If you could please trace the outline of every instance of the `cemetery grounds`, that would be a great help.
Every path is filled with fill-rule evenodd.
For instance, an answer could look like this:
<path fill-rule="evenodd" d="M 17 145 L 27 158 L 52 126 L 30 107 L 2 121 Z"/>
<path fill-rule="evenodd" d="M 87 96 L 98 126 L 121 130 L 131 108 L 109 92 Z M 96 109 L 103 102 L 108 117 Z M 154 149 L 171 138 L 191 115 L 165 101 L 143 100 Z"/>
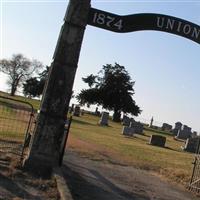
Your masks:
<path fill-rule="evenodd" d="M 109 164 L 114 167 L 117 166 L 117 169 L 121 171 L 118 178 L 121 178 L 120 174 L 126 173 L 123 167 L 126 166 L 134 168 L 136 170 L 144 170 L 149 173 L 155 175 L 164 180 L 172 184 L 176 183 L 183 188 L 189 183 L 191 176 L 193 166 L 192 163 L 194 159 L 194 154 L 183 152 L 181 148 L 184 144 L 183 142 L 174 140 L 172 134 L 170 133 L 145 127 L 144 135 L 136 135 L 133 137 L 125 137 L 122 133 L 122 125 L 119 123 L 115 123 L 110 120 L 109 122 L 109 126 L 98 126 L 99 117 L 95 116 L 90 113 L 86 113 L 80 117 L 73 117 L 72 123 L 67 144 L 67 150 L 75 152 L 81 158 L 85 158 L 92 161 L 99 162 L 100 165 Z M 11 191 L 19 197 L 26 195 L 33 198 L 40 196 L 50 199 L 57 199 L 59 195 L 57 193 L 55 182 L 51 180 L 47 182 L 40 180 L 34 179 L 26 174 L 23 174 L 16 163 L 16 159 L 14 159 L 14 165 L 11 161 L 7 168 L 1 168 L 0 176 L 4 178 L 0 185 L 1 186 L 5 183 L 7 187 L 13 187 L 13 182 L 17 185 L 25 186 L 23 190 L 19 190 L 19 187 L 14 187 L 15 192 Z M 166 148 L 162 148 L 154 146 L 148 144 L 150 137 L 153 133 L 167 137 Z M 24 136 L 14 135 L 10 135 L 7 131 L 7 138 L 14 138 L 18 141 L 22 140 Z M 30 100 L 36 109 L 39 107 L 39 101 Z M 10 159 L 9 156 L 3 155 L 1 161 Z M 134 178 L 134 173 L 129 176 Z M 19 130 L 22 124 L 18 124 Z M 20 99 L 23 97 L 15 97 Z M 65 156 L 67 159 L 67 152 Z M 0 187 L 0 194 L 2 192 Z"/>
<path fill-rule="evenodd" d="M 89 158 L 105 162 L 111 162 L 114 160 L 118 163 L 124 165 L 124 164 L 136 167 L 135 168 L 147 170 L 160 175 L 172 181 L 178 182 L 186 185 L 190 180 L 193 167 L 192 163 L 194 159 L 194 154 L 183 151 L 181 147 L 184 146 L 184 142 L 175 140 L 171 134 L 171 133 L 145 127 L 144 135 L 135 134 L 135 137 L 127 137 L 122 134 L 122 125 L 119 123 L 115 123 L 110 120 L 109 122 L 109 126 L 98 126 L 99 117 L 89 114 L 85 114 L 84 116 L 78 117 L 73 117 L 67 146 L 83 155 L 87 155 Z M 149 139 L 152 134 L 156 134 L 164 136 L 167 138 L 166 144 L 166 148 L 163 148 L 149 145 Z"/>
<path fill-rule="evenodd" d="M 125 198 L 126 199 L 136 198 L 138 194 L 138 199 L 169 199 L 194 200 L 198 199 L 198 195 L 196 196 L 185 192 L 190 180 L 193 168 L 194 154 L 183 151 L 181 147 L 185 145 L 183 141 L 175 140 L 170 132 L 167 132 L 150 128 L 146 126 L 144 131 L 144 135 L 135 134 L 135 137 L 127 137 L 122 134 L 122 125 L 119 123 L 115 123 L 110 120 L 109 122 L 109 126 L 98 126 L 99 117 L 88 113 L 80 117 L 73 117 L 71 128 L 67 145 L 67 152 L 65 156 L 65 164 L 68 170 L 73 170 L 74 166 L 77 170 L 68 173 L 67 178 L 72 179 L 71 187 L 82 184 L 77 182 L 73 181 L 73 174 L 76 174 L 80 168 L 79 181 L 81 173 L 85 177 L 90 176 L 84 171 L 88 169 L 87 171 L 95 171 L 103 176 L 100 180 L 108 180 L 112 180 L 112 184 L 106 182 L 113 191 L 117 190 L 119 192 L 113 184 L 126 189 L 123 191 L 129 191 L 128 193 L 120 192 L 126 196 L 130 193 L 134 196 Z M 153 146 L 149 144 L 149 139 L 152 134 L 156 134 L 164 136 L 167 138 L 166 147 L 164 148 Z M 80 188 L 80 192 L 84 194 L 91 193 L 91 182 L 88 187 L 90 188 L 87 192 L 81 190 L 85 190 L 87 187 L 83 189 Z M 72 188 L 72 191 L 76 197 L 77 193 L 76 190 Z M 102 181 L 98 186 L 101 187 Z M 82 183 L 84 187 L 86 183 Z M 104 191 L 102 187 L 102 192 Z"/>

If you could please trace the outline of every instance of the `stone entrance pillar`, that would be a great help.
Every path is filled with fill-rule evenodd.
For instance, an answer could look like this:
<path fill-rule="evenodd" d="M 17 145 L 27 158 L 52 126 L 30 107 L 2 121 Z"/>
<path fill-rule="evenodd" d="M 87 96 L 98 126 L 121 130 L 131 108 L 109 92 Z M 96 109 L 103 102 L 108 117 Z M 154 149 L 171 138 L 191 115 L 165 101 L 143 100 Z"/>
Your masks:
<path fill-rule="evenodd" d="M 32 138 L 29 157 L 25 162 L 24 166 L 26 169 L 35 171 L 38 175 L 44 175 L 44 173 L 51 173 L 52 168 L 58 165 L 60 153 L 60 149 L 64 131 L 64 127 L 68 111 L 69 103 L 71 97 L 73 84 L 78 62 L 82 42 L 90 8 L 90 0 L 70 0 L 64 20 L 64 23 L 62 27 L 54 54 L 47 85 L 46 86 L 42 101 L 39 115 L 34 133 L 34 137 Z"/>

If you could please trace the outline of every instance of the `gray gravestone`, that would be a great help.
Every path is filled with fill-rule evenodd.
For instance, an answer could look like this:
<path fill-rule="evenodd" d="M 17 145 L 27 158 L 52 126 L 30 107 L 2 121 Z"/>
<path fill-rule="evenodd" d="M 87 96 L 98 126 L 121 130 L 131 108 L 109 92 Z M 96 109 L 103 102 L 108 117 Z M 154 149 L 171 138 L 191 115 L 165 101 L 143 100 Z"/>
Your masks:
<path fill-rule="evenodd" d="M 176 137 L 177 139 L 181 139 L 186 140 L 188 138 L 190 138 L 192 133 L 190 131 L 186 130 L 179 130 L 179 131 Z"/>
<path fill-rule="evenodd" d="M 182 123 L 180 122 L 176 122 L 175 125 L 175 129 L 179 129 L 178 130 L 182 129 Z"/>
<path fill-rule="evenodd" d="M 165 123 L 164 122 L 161 129 L 164 131 L 171 131 L 172 129 L 172 125 Z"/>
<path fill-rule="evenodd" d="M 71 107 L 69 107 L 69 113 L 72 114 L 74 110 L 74 105 L 73 103 Z"/>
<path fill-rule="evenodd" d="M 165 147 L 166 139 L 166 137 L 158 135 L 151 135 L 150 142 L 148 142 L 152 145 L 158 146 L 161 147 Z"/>
<path fill-rule="evenodd" d="M 193 138 L 188 138 L 186 141 L 184 148 L 184 150 L 189 152 L 196 153 L 197 151 L 198 146 L 200 138 L 200 137 L 195 137 Z"/>
<path fill-rule="evenodd" d="M 96 107 L 95 111 L 95 115 L 100 116 L 101 116 L 101 114 L 99 110 L 98 112 L 98 107 Z"/>
<path fill-rule="evenodd" d="M 108 125 L 109 113 L 107 112 L 102 112 L 101 118 L 99 122 L 100 125 L 107 126 Z"/>
<path fill-rule="evenodd" d="M 80 106 L 75 106 L 74 110 L 73 115 L 79 117 L 81 113 Z"/>
<path fill-rule="evenodd" d="M 133 128 L 135 132 L 135 133 L 139 134 L 143 134 L 143 124 L 142 124 L 139 122 L 133 121 L 135 122 L 131 122 L 129 127 Z"/>
<path fill-rule="evenodd" d="M 184 132 L 185 131 L 191 132 L 191 127 L 189 127 L 186 125 L 184 125 L 183 128 Z"/>
<path fill-rule="evenodd" d="M 172 131 L 173 134 L 177 136 L 178 132 L 182 129 L 182 123 L 180 122 L 176 122 L 175 125 L 175 127 Z"/>
<path fill-rule="evenodd" d="M 191 137 L 196 137 L 197 136 L 197 132 L 195 131 L 193 131 L 191 135 Z"/>
<path fill-rule="evenodd" d="M 81 109 L 80 114 L 83 116 L 85 114 L 85 110 L 83 109 Z"/>
<path fill-rule="evenodd" d="M 129 126 L 130 124 L 130 118 L 128 116 L 124 115 L 123 117 L 122 124 L 124 126 Z"/>
<path fill-rule="evenodd" d="M 129 136 L 133 136 L 135 132 L 134 128 L 126 126 L 123 126 L 122 133 L 124 135 Z"/>

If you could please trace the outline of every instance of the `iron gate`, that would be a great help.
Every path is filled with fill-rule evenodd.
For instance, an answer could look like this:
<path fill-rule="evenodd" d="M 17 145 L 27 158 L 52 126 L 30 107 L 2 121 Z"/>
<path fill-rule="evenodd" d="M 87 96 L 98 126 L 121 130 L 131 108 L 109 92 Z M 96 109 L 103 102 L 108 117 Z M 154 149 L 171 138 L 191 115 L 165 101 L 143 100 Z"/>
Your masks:
<path fill-rule="evenodd" d="M 191 191 L 199 193 L 200 191 L 200 137 L 198 143 L 198 144 L 196 152 L 195 157 L 193 164 L 194 164 L 193 170 L 191 178 L 189 185 L 189 188 Z"/>
<path fill-rule="evenodd" d="M 21 159 L 22 159 L 24 153 L 25 147 L 26 146 L 29 139 L 30 135 L 33 130 L 34 126 L 34 111 L 33 106 L 29 103 L 24 101 L 18 100 L 3 96 L 0 96 L 0 154 L 3 153 L 10 153 L 18 155 L 20 155 Z"/>

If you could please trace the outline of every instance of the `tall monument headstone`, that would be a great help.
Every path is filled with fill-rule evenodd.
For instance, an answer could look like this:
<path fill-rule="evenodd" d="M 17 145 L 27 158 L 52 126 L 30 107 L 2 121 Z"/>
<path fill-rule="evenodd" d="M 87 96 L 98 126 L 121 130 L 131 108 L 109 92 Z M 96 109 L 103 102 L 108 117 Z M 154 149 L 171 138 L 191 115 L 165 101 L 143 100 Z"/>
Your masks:
<path fill-rule="evenodd" d="M 153 125 L 153 120 L 154 120 L 152 116 L 149 127 L 152 127 Z"/>

